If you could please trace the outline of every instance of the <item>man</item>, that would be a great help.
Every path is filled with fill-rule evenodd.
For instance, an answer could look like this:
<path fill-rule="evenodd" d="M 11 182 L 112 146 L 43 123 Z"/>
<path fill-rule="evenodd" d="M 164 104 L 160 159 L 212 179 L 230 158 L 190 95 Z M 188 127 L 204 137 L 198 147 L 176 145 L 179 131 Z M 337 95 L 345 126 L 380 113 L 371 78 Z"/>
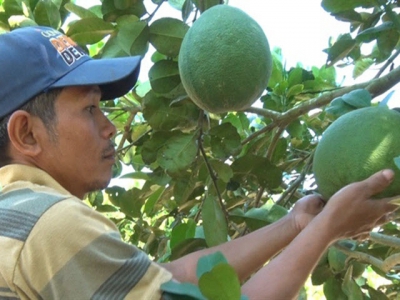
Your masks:
<path fill-rule="evenodd" d="M 358 236 L 366 233 L 377 225 L 387 221 L 387 215 L 397 207 L 389 203 L 390 199 L 370 200 L 372 196 L 387 187 L 393 179 L 394 173 L 390 170 L 384 170 L 363 181 L 347 186 L 332 197 L 325 207 L 317 195 L 308 196 L 300 200 L 288 215 L 271 225 L 222 245 L 190 254 L 170 263 L 160 265 L 149 260 L 147 256 L 136 248 L 121 241 L 118 231 L 112 222 L 80 201 L 88 192 L 105 188 L 111 179 L 111 169 L 115 159 L 115 152 L 111 140 L 117 130 L 99 109 L 99 102 L 104 99 L 112 99 L 125 94 L 134 86 L 139 71 L 140 57 L 131 57 L 114 59 L 92 60 L 69 38 L 49 27 L 28 27 L 0 35 L 0 182 L 2 187 L 0 198 L 0 299 L 158 299 L 162 297 L 161 284 L 170 280 L 196 282 L 196 264 L 201 256 L 220 250 L 236 270 L 241 280 L 245 281 L 242 292 L 251 299 L 291 299 L 295 296 L 328 246 L 339 239 Z M 281 253 L 263 268 L 264 263 L 283 249 Z"/>

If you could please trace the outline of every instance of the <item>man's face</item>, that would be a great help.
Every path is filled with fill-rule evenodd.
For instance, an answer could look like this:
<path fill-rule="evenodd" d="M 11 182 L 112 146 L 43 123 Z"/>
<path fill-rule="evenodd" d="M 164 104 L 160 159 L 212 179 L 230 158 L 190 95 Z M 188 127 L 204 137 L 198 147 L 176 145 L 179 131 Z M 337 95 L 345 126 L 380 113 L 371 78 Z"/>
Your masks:
<path fill-rule="evenodd" d="M 74 195 L 83 198 L 86 193 L 104 188 L 108 185 L 112 175 L 112 166 L 115 161 L 115 151 L 111 139 L 115 134 L 116 130 L 114 126 L 104 115 L 99 106 L 101 94 L 98 86 L 86 86 L 82 87 L 65 87 L 55 102 L 56 120 L 54 136 L 49 135 L 44 141 L 42 157 L 40 167 L 46 171 L 64 187 Z"/>

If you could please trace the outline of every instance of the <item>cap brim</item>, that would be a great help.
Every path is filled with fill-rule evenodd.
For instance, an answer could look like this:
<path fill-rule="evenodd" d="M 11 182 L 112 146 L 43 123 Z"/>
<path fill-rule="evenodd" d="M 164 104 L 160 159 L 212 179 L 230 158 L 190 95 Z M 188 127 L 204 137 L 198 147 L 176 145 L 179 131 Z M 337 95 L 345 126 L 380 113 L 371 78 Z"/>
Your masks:
<path fill-rule="evenodd" d="M 56 88 L 70 86 L 97 85 L 99 86 L 102 92 L 102 100 L 110 100 L 124 95 L 130 91 L 134 86 L 136 84 L 140 69 L 141 56 L 134 56 L 130 57 L 123 57 L 108 59 L 91 59 L 84 62 L 72 70 L 53 84 L 52 84 L 50 88 Z"/>

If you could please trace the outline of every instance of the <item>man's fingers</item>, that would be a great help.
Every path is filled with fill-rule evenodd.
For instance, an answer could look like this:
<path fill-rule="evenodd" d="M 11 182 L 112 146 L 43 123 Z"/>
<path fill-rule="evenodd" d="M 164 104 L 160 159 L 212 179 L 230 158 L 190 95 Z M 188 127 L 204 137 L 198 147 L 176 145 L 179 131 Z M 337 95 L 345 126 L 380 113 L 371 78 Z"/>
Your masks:
<path fill-rule="evenodd" d="M 394 178 L 394 173 L 393 171 L 389 169 L 385 169 L 374 174 L 368 178 L 361 182 L 364 186 L 363 185 L 363 190 L 367 197 L 371 197 L 381 192 L 390 185 Z"/>

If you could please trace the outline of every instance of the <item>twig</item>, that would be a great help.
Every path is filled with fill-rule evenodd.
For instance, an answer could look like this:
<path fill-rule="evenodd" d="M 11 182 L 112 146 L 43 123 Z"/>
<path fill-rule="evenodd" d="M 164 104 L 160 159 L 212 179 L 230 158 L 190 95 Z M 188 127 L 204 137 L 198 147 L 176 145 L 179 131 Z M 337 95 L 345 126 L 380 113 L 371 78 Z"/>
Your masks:
<path fill-rule="evenodd" d="M 269 146 L 266 154 L 266 158 L 269 160 L 271 160 L 273 154 L 276 147 L 276 145 L 284 129 L 285 128 L 278 128 L 275 133 Z M 264 193 L 265 189 L 264 187 L 260 187 L 259 191 L 257 193 L 255 201 L 255 207 L 258 207 L 260 203 L 262 196 Z"/>
<path fill-rule="evenodd" d="M 386 62 L 384 65 L 378 72 L 375 76 L 374 78 L 379 78 L 384 71 L 388 66 L 390 66 L 400 53 L 400 49 L 398 49 Z"/>
<path fill-rule="evenodd" d="M 296 192 L 297 188 L 304 179 L 311 167 L 313 158 L 313 153 L 315 152 L 312 152 L 308 158 L 308 160 L 305 167 L 300 174 L 292 184 L 284 191 L 280 197 L 276 202 L 276 204 L 281 204 L 279 205 L 285 206 L 294 193 Z M 285 198 L 288 200 L 284 202 Z M 280 203 L 285 202 L 282 204 Z M 305 159 L 304 157 L 303 160 Z"/>
<path fill-rule="evenodd" d="M 116 151 L 119 152 L 123 146 L 125 142 L 129 136 L 131 127 L 131 125 L 135 117 L 137 112 L 132 112 L 129 117 L 124 127 L 124 132 L 120 142 L 118 146 Z"/>
<path fill-rule="evenodd" d="M 145 20 L 149 23 L 155 15 L 156 13 L 164 2 L 166 0 L 161 0 L 161 1 L 157 6 L 155 9 L 149 16 L 149 17 Z"/>
<path fill-rule="evenodd" d="M 374 266 L 386 273 L 395 268 L 396 268 L 396 265 L 400 263 L 400 253 L 396 253 L 392 255 L 391 255 L 384 260 L 379 259 L 373 256 L 366 253 L 351 250 L 337 242 L 333 246 L 344 253 L 350 257 L 355 259 L 358 261 L 366 263 Z"/>
<path fill-rule="evenodd" d="M 390 236 L 375 232 L 371 232 L 370 235 L 370 240 L 374 242 L 388 246 L 395 248 L 400 248 L 400 238 L 392 236 Z"/>
<path fill-rule="evenodd" d="M 225 216 L 227 223 L 229 219 L 229 215 L 223 202 L 223 201 L 217 182 L 218 179 L 208 160 L 208 159 L 202 144 L 202 134 L 200 134 L 198 140 L 198 146 L 202 155 L 211 178 L 215 189 L 217 193 L 217 196 L 219 200 L 221 208 Z"/>
<path fill-rule="evenodd" d="M 199 116 L 198 125 L 199 131 L 199 135 L 197 140 L 198 144 L 198 148 L 205 162 L 207 169 L 209 173 L 218 197 L 220 204 L 222 210 L 225 216 L 227 222 L 228 224 L 229 218 L 229 214 L 226 209 L 225 205 L 224 205 L 221 193 L 219 189 L 217 181 L 218 179 L 212 167 L 209 162 L 205 151 L 202 143 L 203 131 L 204 111 L 201 111 Z"/>
<path fill-rule="evenodd" d="M 273 129 L 276 125 L 275 123 L 271 123 L 269 124 L 251 135 L 242 141 L 241 144 L 244 145 L 246 144 L 257 137 L 263 134 L 264 133 L 268 132 Z"/>

